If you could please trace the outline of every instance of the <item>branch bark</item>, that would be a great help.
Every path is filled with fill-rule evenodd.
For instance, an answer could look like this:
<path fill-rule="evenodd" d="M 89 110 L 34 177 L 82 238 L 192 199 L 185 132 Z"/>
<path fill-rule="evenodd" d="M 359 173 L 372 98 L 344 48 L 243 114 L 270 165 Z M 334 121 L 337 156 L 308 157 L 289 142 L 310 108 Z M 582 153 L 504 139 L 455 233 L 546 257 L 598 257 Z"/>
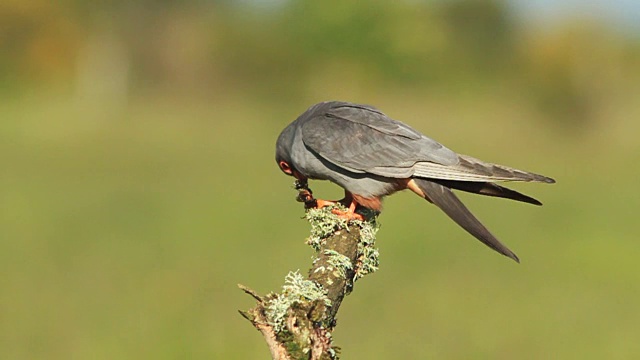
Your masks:
<path fill-rule="evenodd" d="M 257 301 L 257 305 L 249 310 L 240 312 L 263 336 L 271 352 L 273 359 L 281 360 L 300 359 L 338 359 L 338 348 L 333 345 L 332 332 L 336 325 L 336 315 L 345 296 L 350 293 L 356 280 L 367 274 L 376 271 L 378 264 L 378 253 L 375 247 L 375 234 L 378 228 L 375 216 L 370 216 L 368 221 L 346 221 L 333 214 L 330 208 L 310 209 L 305 216 L 311 225 L 311 235 L 306 242 L 317 252 L 306 279 L 297 272 L 290 272 L 285 279 L 282 293 L 271 293 L 263 297 L 243 285 L 238 286 Z"/>

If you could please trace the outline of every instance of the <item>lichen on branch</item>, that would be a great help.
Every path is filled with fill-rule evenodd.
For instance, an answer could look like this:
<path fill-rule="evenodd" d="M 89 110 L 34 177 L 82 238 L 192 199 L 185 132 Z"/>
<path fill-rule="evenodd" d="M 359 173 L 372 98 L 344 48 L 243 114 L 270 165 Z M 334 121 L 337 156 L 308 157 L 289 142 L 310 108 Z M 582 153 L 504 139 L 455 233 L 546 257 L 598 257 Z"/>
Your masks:
<path fill-rule="evenodd" d="M 274 331 L 278 333 L 285 329 L 285 320 L 289 309 L 303 302 L 309 302 L 322 301 L 325 306 L 331 306 L 331 301 L 327 298 L 326 291 L 318 284 L 312 281 L 304 279 L 298 271 L 288 273 L 285 279 L 282 292 L 278 294 L 274 294 L 273 298 L 267 301 L 265 305 L 265 314 L 268 324 L 273 327 Z"/>
<path fill-rule="evenodd" d="M 332 213 L 332 209 L 341 205 L 317 209 L 308 209 L 305 216 L 312 228 L 307 243 L 314 249 L 315 254 L 306 280 L 298 271 L 288 272 L 281 293 L 271 293 L 264 297 L 258 296 L 254 291 L 242 286 L 243 290 L 254 297 L 258 303 L 256 307 L 240 313 L 264 334 L 274 359 L 337 359 L 338 355 L 331 334 L 336 324 L 335 318 L 343 298 L 352 291 L 355 281 L 368 274 L 376 271 L 379 264 L 378 251 L 375 245 L 375 238 L 379 225 L 374 213 L 365 221 L 352 220 L 348 221 Z"/>

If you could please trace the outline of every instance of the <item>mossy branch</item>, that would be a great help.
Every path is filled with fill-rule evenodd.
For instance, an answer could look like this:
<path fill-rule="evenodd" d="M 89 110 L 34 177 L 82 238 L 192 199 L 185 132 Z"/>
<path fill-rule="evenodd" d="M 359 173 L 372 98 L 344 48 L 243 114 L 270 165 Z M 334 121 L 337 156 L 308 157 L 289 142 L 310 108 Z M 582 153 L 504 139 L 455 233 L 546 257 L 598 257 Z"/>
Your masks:
<path fill-rule="evenodd" d="M 251 322 L 262 334 L 270 349 L 273 359 L 338 359 L 338 348 L 333 345 L 332 332 L 336 325 L 336 316 L 344 297 L 352 291 L 354 283 L 363 276 L 376 270 L 378 266 L 378 252 L 375 246 L 375 235 L 378 229 L 375 215 L 370 216 L 368 221 L 347 221 L 333 214 L 328 206 L 322 209 L 308 209 L 305 218 L 311 223 L 311 234 L 306 243 L 317 252 L 306 279 L 297 271 L 288 273 L 281 293 L 271 293 L 263 297 L 243 285 L 238 285 L 242 290 L 256 299 L 258 305 L 246 311 L 240 311 L 241 315 Z"/>

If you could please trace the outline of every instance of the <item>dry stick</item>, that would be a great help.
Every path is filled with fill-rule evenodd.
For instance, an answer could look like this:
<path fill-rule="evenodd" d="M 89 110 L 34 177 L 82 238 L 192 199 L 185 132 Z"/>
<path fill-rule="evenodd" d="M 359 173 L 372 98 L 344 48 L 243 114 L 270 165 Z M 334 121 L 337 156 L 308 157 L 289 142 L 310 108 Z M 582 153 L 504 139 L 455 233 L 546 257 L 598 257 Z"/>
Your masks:
<path fill-rule="evenodd" d="M 356 280 L 363 276 L 376 270 L 378 265 L 378 252 L 375 246 L 375 234 L 378 228 L 375 216 L 370 216 L 368 221 L 345 221 L 332 213 L 330 208 L 318 209 L 309 209 L 305 217 L 311 224 L 311 235 L 306 242 L 316 250 L 316 257 L 313 261 L 308 278 L 304 278 L 297 272 L 290 272 L 285 279 L 282 293 L 277 294 L 271 293 L 262 297 L 243 285 L 238 286 L 257 301 L 257 306 L 246 311 L 240 311 L 241 315 L 247 319 L 262 333 L 274 359 L 338 359 L 337 348 L 333 346 L 331 333 L 336 325 L 336 315 L 344 296 L 350 293 Z"/>

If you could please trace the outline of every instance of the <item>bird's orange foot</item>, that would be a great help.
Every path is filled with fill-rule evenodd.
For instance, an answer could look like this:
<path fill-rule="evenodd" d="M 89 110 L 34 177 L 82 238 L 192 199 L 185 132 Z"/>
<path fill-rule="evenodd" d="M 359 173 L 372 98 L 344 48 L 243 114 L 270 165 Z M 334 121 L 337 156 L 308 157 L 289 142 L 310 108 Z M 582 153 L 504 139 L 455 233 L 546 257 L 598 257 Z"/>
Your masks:
<path fill-rule="evenodd" d="M 347 210 L 332 209 L 332 213 L 343 219 L 350 220 L 356 220 L 365 221 L 364 217 L 360 214 L 356 213 L 355 211 L 357 204 L 352 201 Z M 316 208 L 320 209 L 327 206 L 332 206 L 337 204 L 341 202 L 323 200 L 319 199 L 316 199 Z"/>
<path fill-rule="evenodd" d="M 356 220 L 363 221 L 365 220 L 363 216 L 361 214 L 347 210 L 348 211 L 343 211 L 336 209 L 332 209 L 332 213 L 336 215 L 340 218 L 345 219 L 349 221 L 352 220 Z"/>
<path fill-rule="evenodd" d="M 350 220 L 358 220 L 363 221 L 365 220 L 362 215 L 355 212 L 357 205 L 358 204 L 349 197 L 339 201 L 331 201 L 314 198 L 311 190 L 307 187 L 296 184 L 299 192 L 296 200 L 305 204 L 305 209 L 315 208 L 317 209 L 321 209 L 328 206 L 334 206 L 338 204 L 344 205 L 349 204 L 347 210 L 332 209 L 332 213 L 343 219 Z"/>

